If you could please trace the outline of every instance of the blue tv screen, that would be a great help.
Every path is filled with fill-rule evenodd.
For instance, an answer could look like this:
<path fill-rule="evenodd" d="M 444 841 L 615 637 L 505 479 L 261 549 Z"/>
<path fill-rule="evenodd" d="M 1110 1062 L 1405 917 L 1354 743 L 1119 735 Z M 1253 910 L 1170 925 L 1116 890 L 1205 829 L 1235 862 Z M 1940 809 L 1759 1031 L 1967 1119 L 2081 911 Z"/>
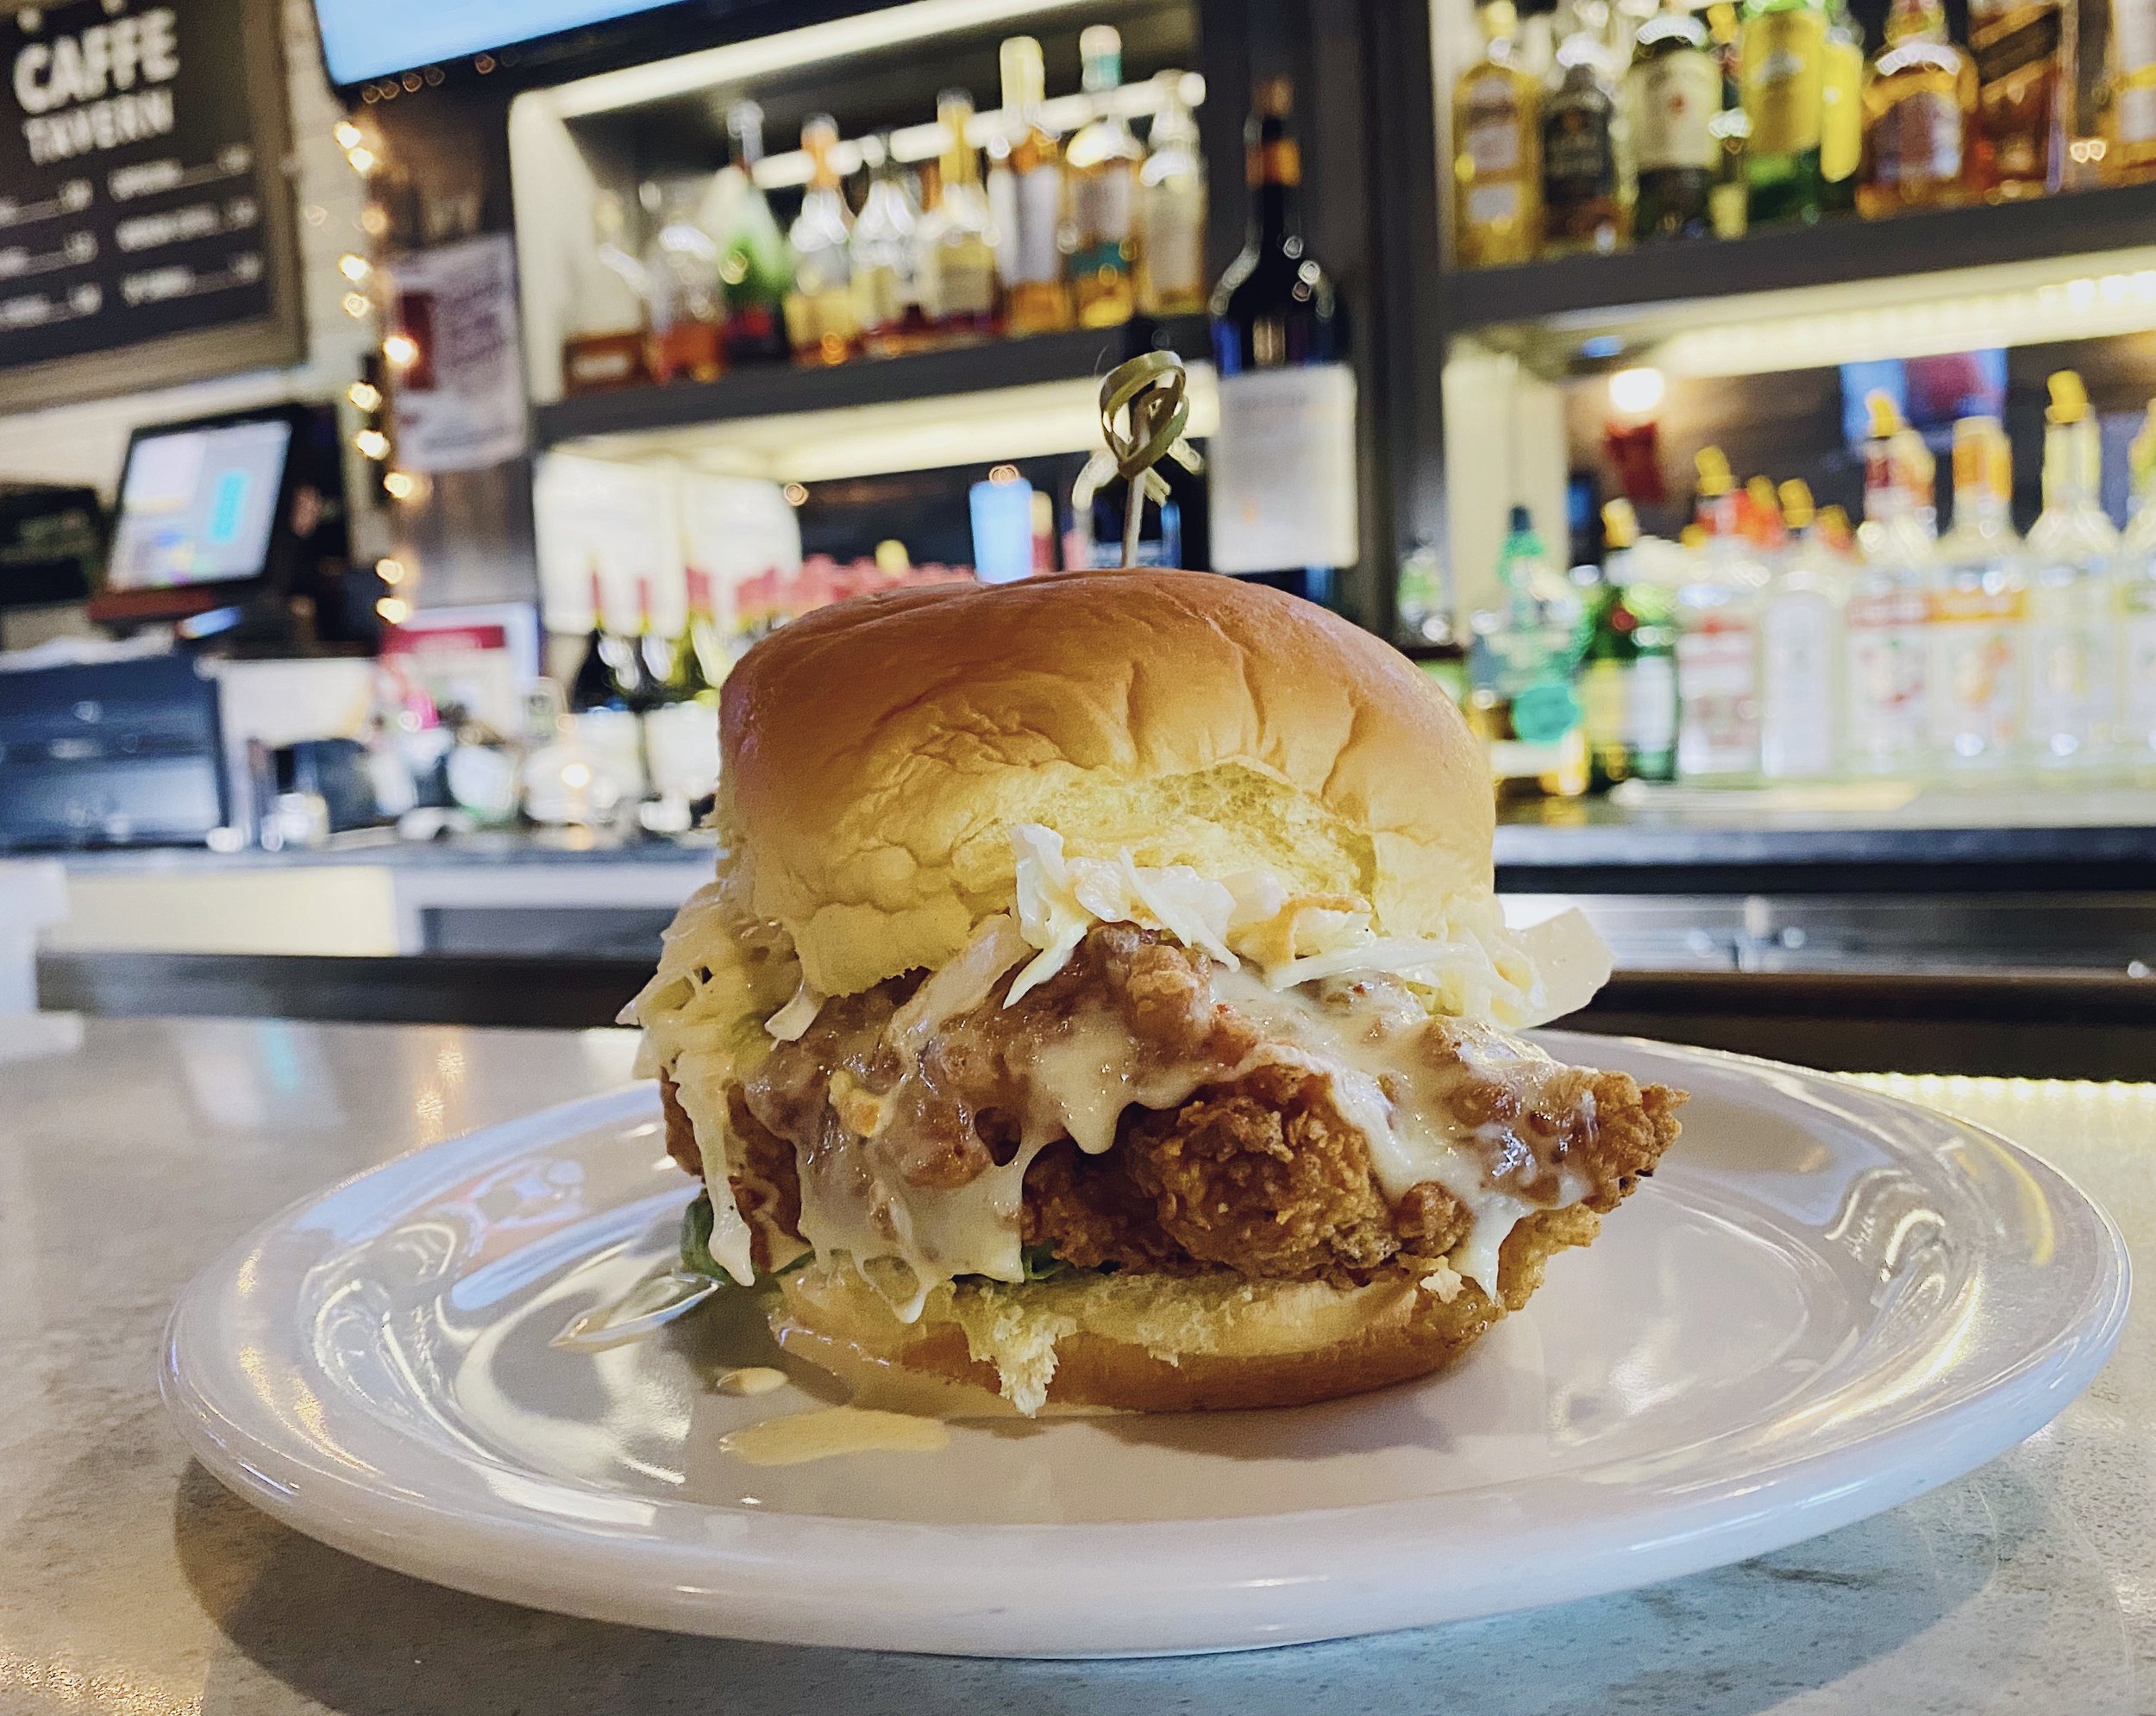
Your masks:
<path fill-rule="evenodd" d="M 342 87 L 425 66 L 446 63 L 472 55 L 655 9 L 670 0 L 315 0 L 325 59 L 332 82 Z"/>

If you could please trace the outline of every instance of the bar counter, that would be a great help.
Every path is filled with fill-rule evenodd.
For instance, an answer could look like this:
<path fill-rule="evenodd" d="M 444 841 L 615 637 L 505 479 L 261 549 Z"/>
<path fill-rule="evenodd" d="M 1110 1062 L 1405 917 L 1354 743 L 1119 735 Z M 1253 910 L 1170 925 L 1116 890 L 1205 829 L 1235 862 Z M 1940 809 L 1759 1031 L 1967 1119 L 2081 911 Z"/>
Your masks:
<path fill-rule="evenodd" d="M 1122 1663 L 975 1662 L 815 1651 L 673 1637 L 532 1613 L 427 1586 L 318 1546 L 257 1514 L 191 1464 L 158 1404 L 154 1376 L 166 1307 L 194 1270 L 277 1207 L 396 1153 L 624 1081 L 634 1045 L 625 1031 L 511 1031 L 218 1020 L 87 1019 L 75 1048 L 0 1064 L 0 1711 L 142 1716 L 581 1712 L 1119 1711 L 1592 1713 L 2103 1713 L 2139 1711 L 2156 1664 L 2156 1325 L 2137 1311 L 2108 1370 L 2054 1425 L 1985 1469 L 1887 1514 L 1770 1556 L 1639 1592 L 1490 1621 L 1252 1655 Z M 2120 1220 L 2139 1266 L 2156 1262 L 2156 1086 L 1884 1076 L 1872 1082 L 1996 1126 L 2071 1174 Z"/>

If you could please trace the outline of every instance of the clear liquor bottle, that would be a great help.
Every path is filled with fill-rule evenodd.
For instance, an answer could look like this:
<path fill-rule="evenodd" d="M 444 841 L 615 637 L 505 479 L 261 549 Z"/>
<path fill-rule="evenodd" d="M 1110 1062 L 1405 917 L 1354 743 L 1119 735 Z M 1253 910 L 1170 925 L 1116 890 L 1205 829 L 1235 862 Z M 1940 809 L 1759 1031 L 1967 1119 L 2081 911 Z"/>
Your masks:
<path fill-rule="evenodd" d="M 851 221 L 840 190 L 840 178 L 831 155 L 839 139 L 836 122 L 828 116 L 814 116 L 804 122 L 801 141 L 812 164 L 812 179 L 788 236 L 793 273 L 793 285 L 786 300 L 787 330 L 796 358 L 808 363 L 837 364 L 855 354 L 859 330 L 851 284 L 850 238 Z"/>
<path fill-rule="evenodd" d="M 971 96 L 962 90 L 946 91 L 938 97 L 937 116 L 947 140 L 940 159 L 937 201 L 923 216 L 918 228 L 921 300 L 937 338 L 956 341 L 992 338 L 1001 330 L 995 259 L 997 232 L 981 178 L 977 154 L 967 135 L 975 114 Z"/>
<path fill-rule="evenodd" d="M 1075 241 L 1068 267 L 1075 315 L 1081 327 L 1115 327 L 1130 319 L 1136 308 L 1138 192 L 1144 152 L 1129 124 L 1113 104 L 1121 80 L 1121 38 L 1113 27 L 1096 24 L 1081 33 L 1082 90 L 1100 104 L 1094 116 L 1071 138 L 1065 153 Z"/>
<path fill-rule="evenodd" d="M 1970 197 L 1978 88 L 1974 61 L 1948 40 L 1946 15 L 1939 0 L 1895 0 L 1887 22 L 1886 42 L 1865 93 L 1866 166 L 1858 196 L 1861 213 L 1877 218 L 1906 208 L 1949 205 Z"/>
<path fill-rule="evenodd" d="M 1919 517 L 1917 458 L 1921 442 L 1913 448 L 1897 409 L 1884 394 L 1870 398 L 1873 432 L 1865 445 L 1865 520 L 1860 532 L 1863 561 L 1852 575 L 1843 611 L 1846 654 L 1844 748 L 1850 767 L 1858 773 L 1917 775 L 1928 760 L 1928 588 L 1932 576 L 1933 544 Z"/>
<path fill-rule="evenodd" d="M 1637 241 L 1709 236 L 1713 233 L 1712 194 L 1721 149 L 1712 128 L 1721 104 L 1721 76 L 1705 26 L 1695 15 L 1670 0 L 1640 26 L 1624 86 L 1635 162 L 1636 187 L 1633 216 L 1633 233 Z"/>
<path fill-rule="evenodd" d="M 2117 644 L 2110 573 L 2120 541 L 2098 498 L 2100 443 L 2096 422 L 2078 375 L 2065 370 L 2050 377 L 2044 464 L 2044 506 L 2028 538 L 2030 741 L 2040 766 L 2079 769 L 2103 762 L 2109 752 L 2116 712 Z"/>
<path fill-rule="evenodd" d="M 1042 123 L 1039 112 L 1044 101 L 1044 67 L 1040 43 L 1030 36 L 1006 38 L 999 50 L 1004 105 L 1018 125 L 1009 146 L 1013 228 L 1006 255 L 1006 323 L 1009 333 L 1021 335 L 1069 329 L 1073 324 L 1073 307 L 1065 270 L 1069 236 L 1061 147 Z"/>
<path fill-rule="evenodd" d="M 1180 96 L 1180 73 L 1166 72 L 1158 79 L 1159 100 L 1147 141 L 1147 154 L 1139 173 L 1140 241 L 1138 254 L 1138 306 L 1144 314 L 1156 316 L 1197 313 L 1204 309 L 1206 296 L 1206 235 L 1208 206 L 1206 173 L 1194 117 Z"/>
<path fill-rule="evenodd" d="M 1937 544 L 1938 580 L 1931 598 L 1931 665 L 1934 745 L 1947 768 L 1994 771 L 2014 765 L 2021 755 L 2028 694 L 2027 599 L 2020 542 L 2010 520 L 2011 454 L 2006 435 L 1996 418 L 1975 416 L 1954 424 L 1952 526 Z"/>
<path fill-rule="evenodd" d="M 1618 154 L 1617 97 L 1607 70 L 1606 48 L 1590 18 L 1576 10 L 1572 28 L 1557 47 L 1557 79 L 1544 97 L 1542 108 L 1543 247 L 1545 254 L 1613 251 L 1629 242 Z"/>
<path fill-rule="evenodd" d="M 1516 42 L 1517 18 L 1512 0 L 1490 0 L 1477 11 L 1485 38 L 1484 53 L 1456 80 L 1452 99 L 1456 252 L 1462 266 L 1480 267 L 1532 260 L 1539 241 L 1541 178 L 1540 164 L 1539 88 Z"/>
<path fill-rule="evenodd" d="M 649 281 L 643 265 L 632 253 L 625 200 L 614 190 L 600 190 L 594 194 L 592 213 L 592 244 L 573 258 L 572 330 L 563 342 L 562 366 L 564 391 L 573 394 L 637 385 L 649 379 L 647 316 Z"/>
<path fill-rule="evenodd" d="M 696 220 L 703 187 L 692 180 L 644 187 L 645 200 L 656 222 L 642 261 L 648 284 L 649 366 L 654 379 L 662 383 L 680 379 L 710 381 L 723 372 L 725 307 L 716 242 Z"/>
<path fill-rule="evenodd" d="M 1761 773 L 1772 779 L 1815 779 L 1832 775 L 1839 763 L 1836 713 L 1840 705 L 1841 613 L 1846 571 L 1841 560 L 1816 533 L 1814 498 L 1807 484 L 1793 479 L 1781 485 L 1778 498 L 1789 540 L 1776 561 L 1762 605 L 1761 694 Z"/>
<path fill-rule="evenodd" d="M 924 345 L 929 328 L 920 303 L 918 216 L 886 135 L 869 139 L 863 147 L 871 162 L 871 184 L 849 236 L 849 258 L 855 316 L 862 350 L 872 355 L 888 356 Z"/>
<path fill-rule="evenodd" d="M 1829 21 L 1825 0 L 1745 0 L 1740 27 L 1739 78 L 1747 129 L 1745 168 L 1749 223 L 1816 222 L 1821 211 L 1824 179 L 1821 161 L 1826 57 Z"/>
<path fill-rule="evenodd" d="M 1678 720 L 1676 769 L 1680 780 L 1732 783 L 1754 779 L 1760 765 L 1759 604 L 1768 575 L 1747 551 L 1739 530 L 1737 494 L 1726 457 L 1711 446 L 1698 454 L 1697 519 L 1702 541 L 1674 598 Z"/>
<path fill-rule="evenodd" d="M 2121 645 L 2121 747 L 2130 760 L 2142 769 L 2156 762 L 2156 404 L 2153 404 L 2130 450 L 2134 507 L 2113 570 Z"/>

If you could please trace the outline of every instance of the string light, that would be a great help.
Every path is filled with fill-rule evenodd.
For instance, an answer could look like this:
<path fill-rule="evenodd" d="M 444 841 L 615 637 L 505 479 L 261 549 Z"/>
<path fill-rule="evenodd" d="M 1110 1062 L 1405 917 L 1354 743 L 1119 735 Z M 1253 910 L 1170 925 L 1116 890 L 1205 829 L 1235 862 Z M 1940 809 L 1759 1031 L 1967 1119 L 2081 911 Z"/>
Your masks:
<path fill-rule="evenodd" d="M 383 485 L 385 492 L 394 498 L 407 501 L 417 493 L 419 482 L 412 475 L 400 471 L 391 471 L 383 477 Z"/>
<path fill-rule="evenodd" d="M 341 301 L 342 309 L 347 315 L 355 320 L 363 319 L 369 314 L 373 307 L 370 299 L 363 294 L 355 291 L 344 294 Z"/>
<path fill-rule="evenodd" d="M 383 354 L 391 363 L 400 367 L 406 367 L 416 362 L 420 354 L 418 344 L 409 334 L 396 331 L 385 337 L 382 347 Z"/>
<path fill-rule="evenodd" d="M 347 398 L 354 408 L 362 412 L 372 413 L 379 410 L 383 403 L 383 396 L 379 390 L 367 381 L 360 380 L 351 385 L 347 392 Z"/>
<path fill-rule="evenodd" d="M 398 597 L 391 596 L 380 598 L 375 604 L 375 611 L 385 623 L 392 626 L 399 625 L 408 619 L 411 611 L 409 603 Z"/>
<path fill-rule="evenodd" d="M 378 163 L 378 158 L 373 151 L 362 145 L 351 147 L 347 152 L 348 163 L 354 172 L 363 176 L 370 174 Z"/>
<path fill-rule="evenodd" d="M 407 576 L 407 570 L 402 561 L 393 557 L 385 557 L 376 563 L 376 574 L 383 584 L 393 587 L 402 583 Z"/>
<path fill-rule="evenodd" d="M 348 119 L 339 121 L 333 128 L 333 136 L 340 147 L 348 151 L 360 147 L 364 141 L 364 135 L 360 127 Z"/>
<path fill-rule="evenodd" d="M 383 460 L 388 457 L 391 448 L 389 438 L 379 429 L 367 429 L 360 431 L 354 436 L 353 446 L 366 458 L 374 460 Z"/>
<path fill-rule="evenodd" d="M 354 253 L 346 253 L 339 258 L 337 265 L 339 271 L 346 279 L 356 285 L 367 279 L 372 272 L 371 265 L 367 259 Z"/>

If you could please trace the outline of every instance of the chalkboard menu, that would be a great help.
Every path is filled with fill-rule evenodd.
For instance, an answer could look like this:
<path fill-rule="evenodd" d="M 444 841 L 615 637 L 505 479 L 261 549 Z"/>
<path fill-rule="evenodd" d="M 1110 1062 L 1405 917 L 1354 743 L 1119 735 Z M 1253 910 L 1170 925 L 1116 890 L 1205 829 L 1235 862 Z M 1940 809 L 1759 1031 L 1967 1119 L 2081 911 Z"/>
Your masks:
<path fill-rule="evenodd" d="M 291 357 L 296 313 L 289 192 L 280 170 L 288 134 L 275 11 L 257 0 L 71 0 L 68 3 L 0 13 L 0 51 L 9 72 L 0 88 L 0 408 L 155 385 Z"/>

